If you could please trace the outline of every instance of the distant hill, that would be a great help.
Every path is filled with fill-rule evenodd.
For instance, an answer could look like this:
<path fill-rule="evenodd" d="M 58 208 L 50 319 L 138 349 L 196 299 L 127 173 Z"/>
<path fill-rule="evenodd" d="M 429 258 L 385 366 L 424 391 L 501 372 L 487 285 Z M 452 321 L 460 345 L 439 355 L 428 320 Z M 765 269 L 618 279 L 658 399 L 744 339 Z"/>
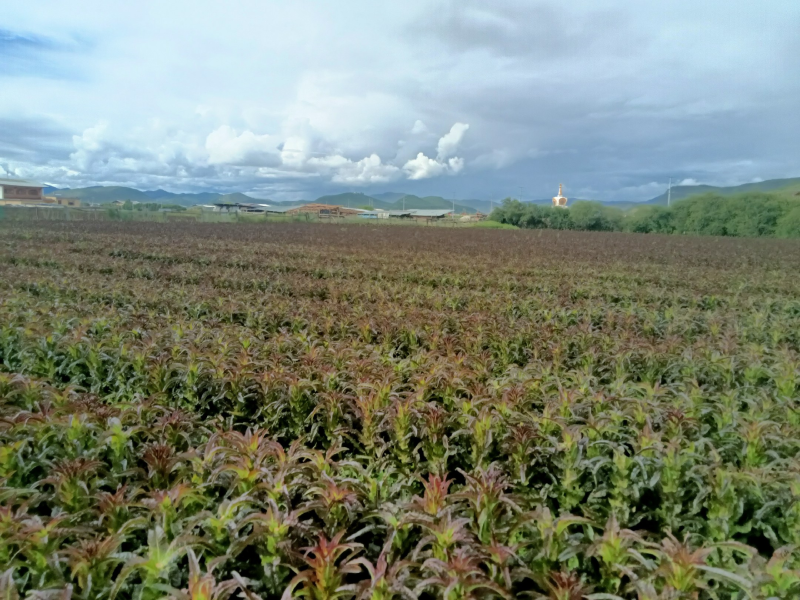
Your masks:
<path fill-rule="evenodd" d="M 154 200 L 168 198 L 179 195 L 160 189 L 155 190 L 145 191 L 143 192 Z"/>
<path fill-rule="evenodd" d="M 409 194 L 389 193 L 370 195 L 360 193 L 349 192 L 339 194 L 322 196 L 313 201 L 319 203 L 352 207 L 371 206 L 377 209 L 391 210 L 414 209 L 453 209 L 453 201 L 439 196 L 433 196 L 421 197 Z M 490 203 L 486 201 L 458 201 L 454 204 L 457 212 L 475 213 L 477 208 L 469 203 L 476 202 L 484 204 L 488 207 Z"/>
<path fill-rule="evenodd" d="M 375 197 L 366 195 L 362 193 L 350 192 L 339 194 L 322 196 L 313 201 L 317 203 L 335 205 L 356 208 L 363 206 L 372 206 L 376 208 L 382 208 L 385 203 Z"/>
<path fill-rule="evenodd" d="M 202 193 L 172 194 L 168 196 L 154 197 L 151 201 L 155 202 L 185 205 L 205 204 L 221 202 L 255 202 L 252 198 L 247 197 L 247 200 L 235 199 L 221 200 L 225 196 L 218 193 L 204 192 Z M 244 197 L 244 194 L 236 194 L 236 196 Z"/>
<path fill-rule="evenodd" d="M 405 193 L 397 192 L 382 192 L 384 193 L 372 194 L 372 197 L 386 203 L 392 203 L 406 195 Z"/>
<path fill-rule="evenodd" d="M 127 187 L 115 186 L 96 186 L 92 187 L 71 189 L 63 189 L 53 192 L 54 196 L 65 198 L 72 198 L 79 199 L 84 202 L 102 203 L 120 200 L 124 201 L 128 200 L 142 202 L 151 202 L 152 200 L 146 193 L 139 190 Z"/>
<path fill-rule="evenodd" d="M 141 191 L 133 188 L 117 186 L 95 186 L 85 188 L 67 189 L 47 188 L 45 193 L 64 198 L 75 198 L 87 203 L 105 203 L 129 200 L 137 202 L 156 202 L 164 204 L 177 204 L 187 206 L 201 204 L 222 202 L 237 203 L 257 202 L 262 203 L 271 203 L 267 200 L 258 200 L 241 193 L 225 194 L 211 192 L 189 193 L 178 194 L 160 190 Z"/>
<path fill-rule="evenodd" d="M 705 185 L 675 186 L 671 188 L 671 198 L 672 202 L 695 195 L 712 192 L 724 195 L 732 195 L 750 191 L 771 192 L 785 192 L 789 195 L 800 191 L 800 178 L 789 178 L 787 179 L 775 179 L 729 187 L 721 187 Z M 668 193 L 666 192 L 645 202 L 645 204 L 651 204 L 666 205 Z"/>
<path fill-rule="evenodd" d="M 322 196 L 314 200 L 285 202 L 257 199 L 241 193 L 223 194 L 212 192 L 184 193 L 175 193 L 160 189 L 143 191 L 123 186 L 93 186 L 93 187 L 69 189 L 47 188 L 47 193 L 61 197 L 79 199 L 87 203 L 106 203 L 129 200 L 137 202 L 158 202 L 164 204 L 176 204 L 187 206 L 215 203 L 264 203 L 280 206 L 296 205 L 312 202 L 353 207 L 369 206 L 387 210 L 416 209 L 453 209 L 453 201 L 439 196 L 420 197 L 415 195 L 391 192 L 369 195 L 359 192 L 347 192 L 339 194 Z M 478 200 L 457 200 L 455 204 L 456 213 L 490 212 L 491 201 Z"/>
<path fill-rule="evenodd" d="M 286 202 L 258 199 L 241 193 L 223 194 L 214 192 L 174 193 L 162 189 L 142 191 L 133 188 L 120 186 L 99 186 L 71 189 L 59 189 L 48 185 L 44 193 L 67 198 L 76 198 L 88 203 L 105 203 L 121 200 L 130 200 L 140 202 L 155 202 L 188 206 L 221 202 L 236 203 L 264 203 L 279 206 L 292 206 L 312 202 L 354 207 L 369 206 L 386 210 L 415 209 L 453 209 L 453 201 L 440 196 L 419 196 L 397 192 L 385 192 L 368 195 L 360 192 L 347 192 L 339 194 L 321 196 L 315 200 L 303 200 Z M 800 178 L 770 180 L 731 187 L 720 187 L 705 185 L 672 187 L 672 202 L 694 195 L 707 192 L 729 195 L 750 191 L 765 191 L 782 193 L 794 197 L 800 197 Z M 455 202 L 456 213 L 490 212 L 493 205 L 498 205 L 500 200 L 492 202 L 486 200 L 462 199 Z M 638 206 L 649 204 L 666 205 L 668 197 L 665 193 L 644 202 L 624 202 L 604 201 L 603 204 L 625 210 Z M 525 200 L 529 203 L 549 206 L 552 199 Z M 570 197 L 570 205 L 580 199 Z"/>
<path fill-rule="evenodd" d="M 485 214 L 489 214 L 494 206 L 499 206 L 499 201 L 495 200 L 491 201 L 489 200 L 467 199 L 465 200 L 457 200 L 456 203 L 460 205 L 466 206 Z"/>

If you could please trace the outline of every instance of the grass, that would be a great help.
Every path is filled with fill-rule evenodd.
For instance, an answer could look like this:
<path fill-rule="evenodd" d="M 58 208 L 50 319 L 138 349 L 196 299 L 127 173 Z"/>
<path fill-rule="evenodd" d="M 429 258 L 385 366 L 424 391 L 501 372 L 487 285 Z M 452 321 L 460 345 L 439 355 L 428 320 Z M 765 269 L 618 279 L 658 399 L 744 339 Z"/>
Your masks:
<path fill-rule="evenodd" d="M 543 231 L 335 226 L 312 224 L 66 223 L 0 223 L 0 560 L 2 597 L 151 598 L 446 598 L 544 598 L 552 600 L 797 598 L 800 593 L 800 412 L 800 280 L 800 244 L 785 241 Z"/>
<path fill-rule="evenodd" d="M 472 227 L 483 229 L 494 229 L 515 230 L 520 228 L 510 224 L 501 223 L 494 221 L 487 220 L 474 223 Z"/>

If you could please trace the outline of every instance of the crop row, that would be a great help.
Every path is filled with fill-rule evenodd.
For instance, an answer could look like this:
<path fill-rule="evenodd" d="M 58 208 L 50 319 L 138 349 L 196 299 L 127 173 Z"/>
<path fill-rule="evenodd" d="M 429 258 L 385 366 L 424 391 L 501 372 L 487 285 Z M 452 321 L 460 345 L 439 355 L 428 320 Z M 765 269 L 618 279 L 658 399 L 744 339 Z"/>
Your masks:
<path fill-rule="evenodd" d="M 781 268 L 800 263 L 793 246 L 755 241 L 726 265 L 711 239 L 703 259 L 680 250 L 664 254 L 639 247 L 627 261 L 612 249 L 636 244 L 633 236 L 516 237 L 527 253 L 490 252 L 510 232 L 451 232 L 446 253 L 437 251 L 441 231 L 414 230 L 418 248 L 360 226 L 361 239 L 345 245 L 346 227 L 277 225 L 230 240 L 234 227 L 173 226 L 153 231 L 108 227 L 0 230 L 0 564 L 8 565 L 0 584 L 3 593 L 69 593 L 77 597 L 193 598 L 306 596 L 313 598 L 438 598 L 513 597 L 524 593 L 557 599 L 795 598 L 800 591 L 800 413 L 800 304 L 797 284 Z M 582 247 L 569 262 L 561 258 L 578 239 Z"/>

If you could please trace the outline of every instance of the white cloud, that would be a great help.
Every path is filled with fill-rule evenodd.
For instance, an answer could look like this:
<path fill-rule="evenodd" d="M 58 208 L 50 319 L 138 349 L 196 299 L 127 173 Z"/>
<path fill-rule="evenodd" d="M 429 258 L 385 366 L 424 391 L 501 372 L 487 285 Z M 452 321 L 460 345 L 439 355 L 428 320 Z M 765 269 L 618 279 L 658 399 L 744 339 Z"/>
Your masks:
<path fill-rule="evenodd" d="M 356 162 L 349 161 L 338 166 L 336 172 L 332 178 L 333 182 L 344 183 L 364 184 L 371 183 L 384 183 L 398 179 L 401 174 L 400 169 L 393 165 L 383 163 L 380 157 L 376 154 L 373 154 Z"/>
<path fill-rule="evenodd" d="M 451 157 L 456 151 L 464 135 L 469 128 L 469 124 L 455 123 L 447 134 L 441 137 L 437 146 L 438 153 L 436 159 L 426 156 L 423 152 L 419 152 L 416 157 L 407 161 L 403 167 L 411 180 L 420 180 L 439 176 L 445 174 L 456 174 L 462 171 L 464 167 L 464 159 L 457 157 Z"/>
<path fill-rule="evenodd" d="M 308 160 L 305 167 L 315 172 L 331 175 L 331 181 L 338 183 L 360 184 L 381 183 L 398 179 L 401 173 L 400 169 L 393 165 L 384 163 L 377 154 L 374 153 L 356 162 L 340 155 L 330 155 L 322 157 L 315 157 Z"/>
<path fill-rule="evenodd" d="M 452 173 L 456 174 L 463 170 L 464 166 L 464 158 L 455 157 L 448 160 L 448 164 Z"/>
<path fill-rule="evenodd" d="M 243 131 L 240 135 L 230 126 L 224 125 L 207 135 L 205 147 L 208 153 L 208 163 L 214 165 L 242 165 L 260 162 L 263 164 L 266 156 L 271 155 L 277 158 L 278 154 L 278 140 L 272 135 L 257 135 L 251 131 Z"/>
<path fill-rule="evenodd" d="M 415 180 L 426 179 L 440 175 L 445 171 L 446 166 L 438 161 L 430 158 L 420 152 L 417 157 L 406 162 L 403 168 L 408 174 L 408 179 Z"/>
<path fill-rule="evenodd" d="M 416 120 L 411 130 L 412 135 L 417 135 L 425 133 L 429 130 L 428 129 L 424 122 L 420 120 Z"/>
<path fill-rule="evenodd" d="M 439 140 L 437 148 L 438 153 L 437 158 L 441 161 L 450 157 L 455 153 L 466 132 L 469 128 L 469 124 L 457 122 L 452 127 L 448 133 Z"/>
<path fill-rule="evenodd" d="M 699 185 L 699 183 L 696 179 L 692 178 L 686 178 L 682 180 L 676 185 L 683 186 L 694 186 Z"/>
<path fill-rule="evenodd" d="M 100 121 L 95 126 L 85 129 L 82 134 L 73 136 L 73 143 L 75 150 L 70 157 L 78 168 L 84 171 L 91 170 L 95 158 L 107 145 L 107 139 L 109 124 L 105 121 Z"/>

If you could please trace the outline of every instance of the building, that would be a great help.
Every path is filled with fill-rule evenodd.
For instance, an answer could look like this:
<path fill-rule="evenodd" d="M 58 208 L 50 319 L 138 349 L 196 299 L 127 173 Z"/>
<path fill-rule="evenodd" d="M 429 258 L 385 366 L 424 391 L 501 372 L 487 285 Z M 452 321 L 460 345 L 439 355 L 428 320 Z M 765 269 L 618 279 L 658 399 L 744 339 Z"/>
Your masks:
<path fill-rule="evenodd" d="M 559 184 L 559 191 L 557 196 L 552 198 L 553 206 L 556 207 L 566 208 L 567 206 L 568 198 L 564 197 L 562 192 L 563 184 Z"/>
<path fill-rule="evenodd" d="M 389 215 L 389 211 L 384 210 L 380 209 L 373 209 L 375 210 L 364 211 L 359 214 L 359 217 L 366 219 L 388 219 Z"/>
<path fill-rule="evenodd" d="M 279 215 L 283 215 L 296 214 L 301 207 L 292 205 L 293 206 L 271 206 L 265 210 L 268 214 Z"/>
<path fill-rule="evenodd" d="M 38 204 L 46 202 L 43 192 L 43 185 L 29 181 L 16 179 L 0 178 L 0 204 L 11 205 Z"/>
<path fill-rule="evenodd" d="M 242 204 L 237 203 L 216 203 L 212 206 L 216 207 L 214 209 L 215 212 L 236 213 L 240 212 Z"/>
<path fill-rule="evenodd" d="M 74 198 L 66 198 L 51 196 L 45 196 L 43 192 L 44 185 L 25 180 L 0 178 L 0 205 L 12 206 L 35 207 L 56 207 L 60 206 L 69 207 L 77 207 L 81 205 L 81 200 Z"/>
<path fill-rule="evenodd" d="M 310 203 L 291 210 L 287 211 L 288 214 L 304 214 L 314 215 L 321 219 L 340 218 L 350 216 L 355 216 L 367 211 L 360 209 L 349 208 L 337 205 L 332 205 L 316 203 Z"/>
<path fill-rule="evenodd" d="M 446 209 L 410 209 L 406 210 L 392 210 L 388 212 L 389 217 L 393 218 L 408 219 L 419 221 L 429 222 L 442 219 L 453 214 L 452 210 Z"/>
<path fill-rule="evenodd" d="M 269 204 L 261 203 L 239 203 L 239 212 L 245 213 L 258 214 L 266 214 L 270 208 L 271 208 Z"/>

